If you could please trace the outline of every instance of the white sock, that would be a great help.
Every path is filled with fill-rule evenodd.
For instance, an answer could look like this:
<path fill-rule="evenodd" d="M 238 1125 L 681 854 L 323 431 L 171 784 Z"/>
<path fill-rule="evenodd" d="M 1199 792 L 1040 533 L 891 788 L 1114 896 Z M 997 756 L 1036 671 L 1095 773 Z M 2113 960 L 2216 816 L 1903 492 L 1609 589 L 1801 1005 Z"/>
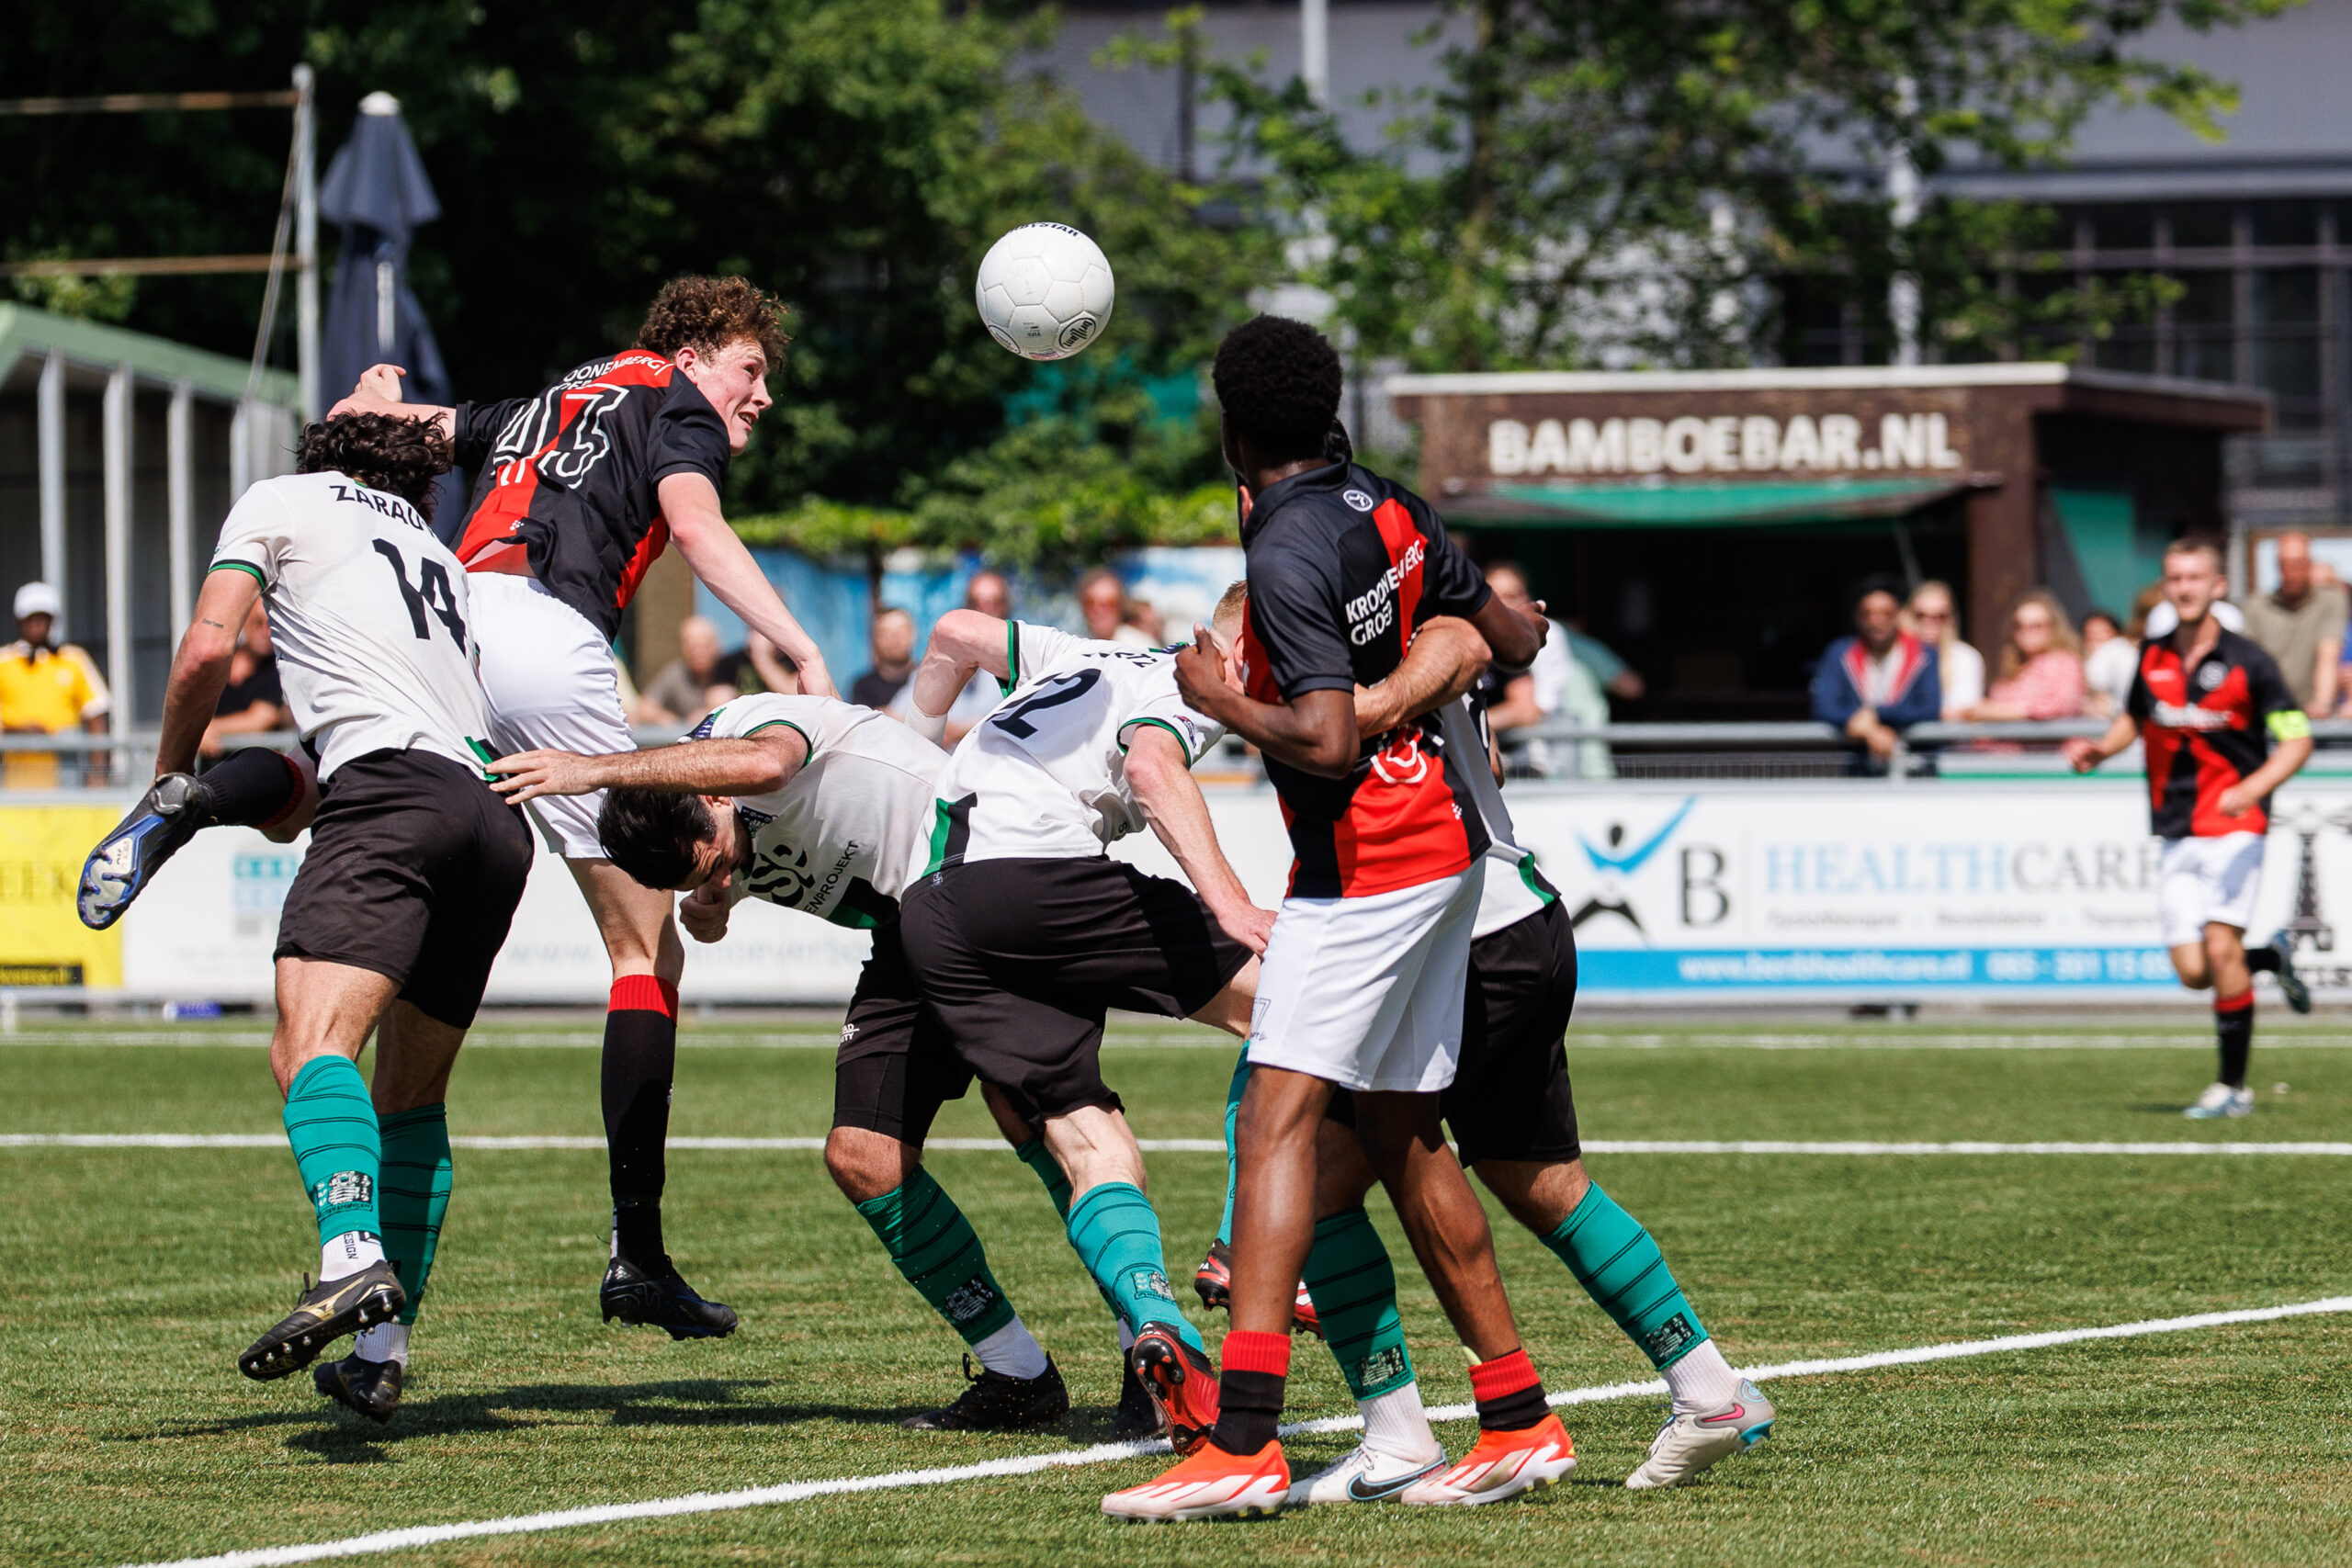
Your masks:
<path fill-rule="evenodd" d="M 984 1367 L 1005 1376 L 1025 1380 L 1043 1376 L 1047 1365 L 1046 1354 L 1017 1314 L 1010 1324 L 970 1347 Z"/>
<path fill-rule="evenodd" d="M 380 1236 L 373 1233 L 355 1230 L 334 1237 L 322 1244 L 320 1277 L 322 1282 L 357 1273 L 385 1259 Z"/>
<path fill-rule="evenodd" d="M 1441 1453 L 1425 1412 L 1416 1380 L 1398 1388 L 1356 1401 L 1364 1419 L 1364 1444 L 1385 1454 L 1405 1461 L 1424 1461 L 1437 1458 Z"/>
<path fill-rule="evenodd" d="M 1704 1340 L 1662 1371 L 1671 1393 L 1674 1412 L 1677 1416 L 1715 1408 L 1737 1398 L 1740 1378 L 1728 1364 L 1713 1338 Z"/>
<path fill-rule="evenodd" d="M 362 1330 L 356 1341 L 356 1353 L 359 1359 L 372 1362 L 394 1361 L 405 1368 L 408 1360 L 411 1326 L 390 1322 L 377 1325 Z"/>

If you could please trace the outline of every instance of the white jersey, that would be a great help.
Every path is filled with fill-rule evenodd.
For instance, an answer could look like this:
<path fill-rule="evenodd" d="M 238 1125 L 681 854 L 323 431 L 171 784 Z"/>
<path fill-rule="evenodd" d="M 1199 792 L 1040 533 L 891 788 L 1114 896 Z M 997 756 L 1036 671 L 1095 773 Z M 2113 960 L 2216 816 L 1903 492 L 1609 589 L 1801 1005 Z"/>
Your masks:
<path fill-rule="evenodd" d="M 1189 764 L 1197 763 L 1223 737 L 1222 728 L 1184 705 L 1177 686 L 1173 652 L 1077 637 L 1050 627 L 1012 621 L 1008 633 L 1009 676 L 1002 703 L 956 746 L 940 777 L 931 841 L 918 851 L 913 876 L 961 862 L 1017 858 L 1093 858 L 1104 853 L 1109 844 L 1148 825 L 1125 774 L 1125 757 L 1136 729 L 1155 726 L 1176 738 Z"/>
<path fill-rule="evenodd" d="M 250 487 L 222 525 L 210 570 L 243 570 L 261 581 L 286 701 L 325 779 L 345 761 L 376 750 L 425 750 L 476 768 L 490 759 L 484 703 L 477 678 L 467 574 L 413 505 L 332 471 L 271 479 Z"/>
<path fill-rule="evenodd" d="M 869 708 L 812 695 L 760 694 L 731 700 L 709 714 L 688 739 L 741 739 L 783 726 L 798 733 L 809 745 L 809 757 L 781 791 L 737 797 L 737 811 L 751 837 L 752 856 L 749 871 L 730 883 L 734 897 L 754 897 L 846 927 L 869 928 L 896 920 L 898 900 L 932 823 L 935 784 L 947 754 L 900 723 Z"/>
<path fill-rule="evenodd" d="M 1516 844 L 1515 829 L 1488 761 L 1486 725 L 1472 708 L 1473 698 L 1465 697 L 1439 711 L 1438 717 L 1442 743 L 1453 750 L 1460 762 L 1459 772 L 1481 816 L 1489 840 L 1484 889 L 1473 929 L 1473 940 L 1486 937 L 1537 912 L 1559 897 L 1537 868 L 1534 856 Z"/>

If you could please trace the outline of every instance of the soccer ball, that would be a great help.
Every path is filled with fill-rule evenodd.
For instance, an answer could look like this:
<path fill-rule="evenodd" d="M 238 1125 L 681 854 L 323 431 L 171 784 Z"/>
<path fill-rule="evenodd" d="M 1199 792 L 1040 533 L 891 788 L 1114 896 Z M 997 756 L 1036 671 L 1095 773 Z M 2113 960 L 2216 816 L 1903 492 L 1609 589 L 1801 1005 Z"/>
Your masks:
<path fill-rule="evenodd" d="M 978 267 L 975 293 L 979 316 L 995 340 L 1009 351 L 1033 360 L 1052 361 L 1076 355 L 1101 333 L 1113 310 L 1114 288 L 1111 267 L 1100 248 L 1083 232 L 1062 223 L 1036 221 L 1010 231 L 990 248 Z"/>

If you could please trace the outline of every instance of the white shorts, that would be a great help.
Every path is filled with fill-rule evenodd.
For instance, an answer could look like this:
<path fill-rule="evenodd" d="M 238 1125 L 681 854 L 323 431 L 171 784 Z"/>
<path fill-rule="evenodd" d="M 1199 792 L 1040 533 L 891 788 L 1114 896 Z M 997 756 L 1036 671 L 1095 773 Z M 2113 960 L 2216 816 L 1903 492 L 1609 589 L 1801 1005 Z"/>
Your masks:
<path fill-rule="evenodd" d="M 1458 1061 L 1470 944 L 1486 874 L 1483 860 L 1455 876 L 1390 893 L 1342 898 L 1285 899 L 1261 964 L 1247 1055 L 1251 1064 L 1299 1071 L 1357 1090 L 1434 1093 L 1452 1084 Z"/>
<path fill-rule="evenodd" d="M 621 707 L 613 651 L 594 625 L 531 577 L 478 571 L 468 578 L 481 681 L 485 695 L 492 746 L 503 755 L 543 747 L 592 755 L 635 750 L 635 740 Z M 596 827 L 604 794 L 545 797 L 527 803 L 550 851 L 570 859 L 606 860 Z"/>
<path fill-rule="evenodd" d="M 2246 930 L 2258 893 L 2266 841 L 2263 834 L 2238 832 L 2217 837 L 2190 837 L 2165 840 L 2162 852 L 2159 898 L 2164 943 L 2168 947 L 2202 943 L 2205 926 L 2213 922 Z"/>

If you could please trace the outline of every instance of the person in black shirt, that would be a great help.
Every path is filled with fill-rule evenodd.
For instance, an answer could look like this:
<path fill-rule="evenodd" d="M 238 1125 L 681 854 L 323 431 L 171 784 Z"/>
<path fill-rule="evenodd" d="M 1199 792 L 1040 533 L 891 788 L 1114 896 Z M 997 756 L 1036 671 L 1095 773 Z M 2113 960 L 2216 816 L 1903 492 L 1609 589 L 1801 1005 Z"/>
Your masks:
<path fill-rule="evenodd" d="M 266 733 L 287 728 L 288 713 L 263 603 L 257 601 L 248 617 L 231 663 L 229 680 L 216 705 L 215 717 L 206 728 L 198 745 L 199 756 L 209 763 L 226 754 L 222 738 L 232 735 Z"/>
<path fill-rule="evenodd" d="M 887 709 L 912 677 L 915 628 L 910 614 L 892 605 L 876 612 L 869 633 L 874 664 L 854 681 L 849 698 L 853 704 L 879 710 Z"/>

